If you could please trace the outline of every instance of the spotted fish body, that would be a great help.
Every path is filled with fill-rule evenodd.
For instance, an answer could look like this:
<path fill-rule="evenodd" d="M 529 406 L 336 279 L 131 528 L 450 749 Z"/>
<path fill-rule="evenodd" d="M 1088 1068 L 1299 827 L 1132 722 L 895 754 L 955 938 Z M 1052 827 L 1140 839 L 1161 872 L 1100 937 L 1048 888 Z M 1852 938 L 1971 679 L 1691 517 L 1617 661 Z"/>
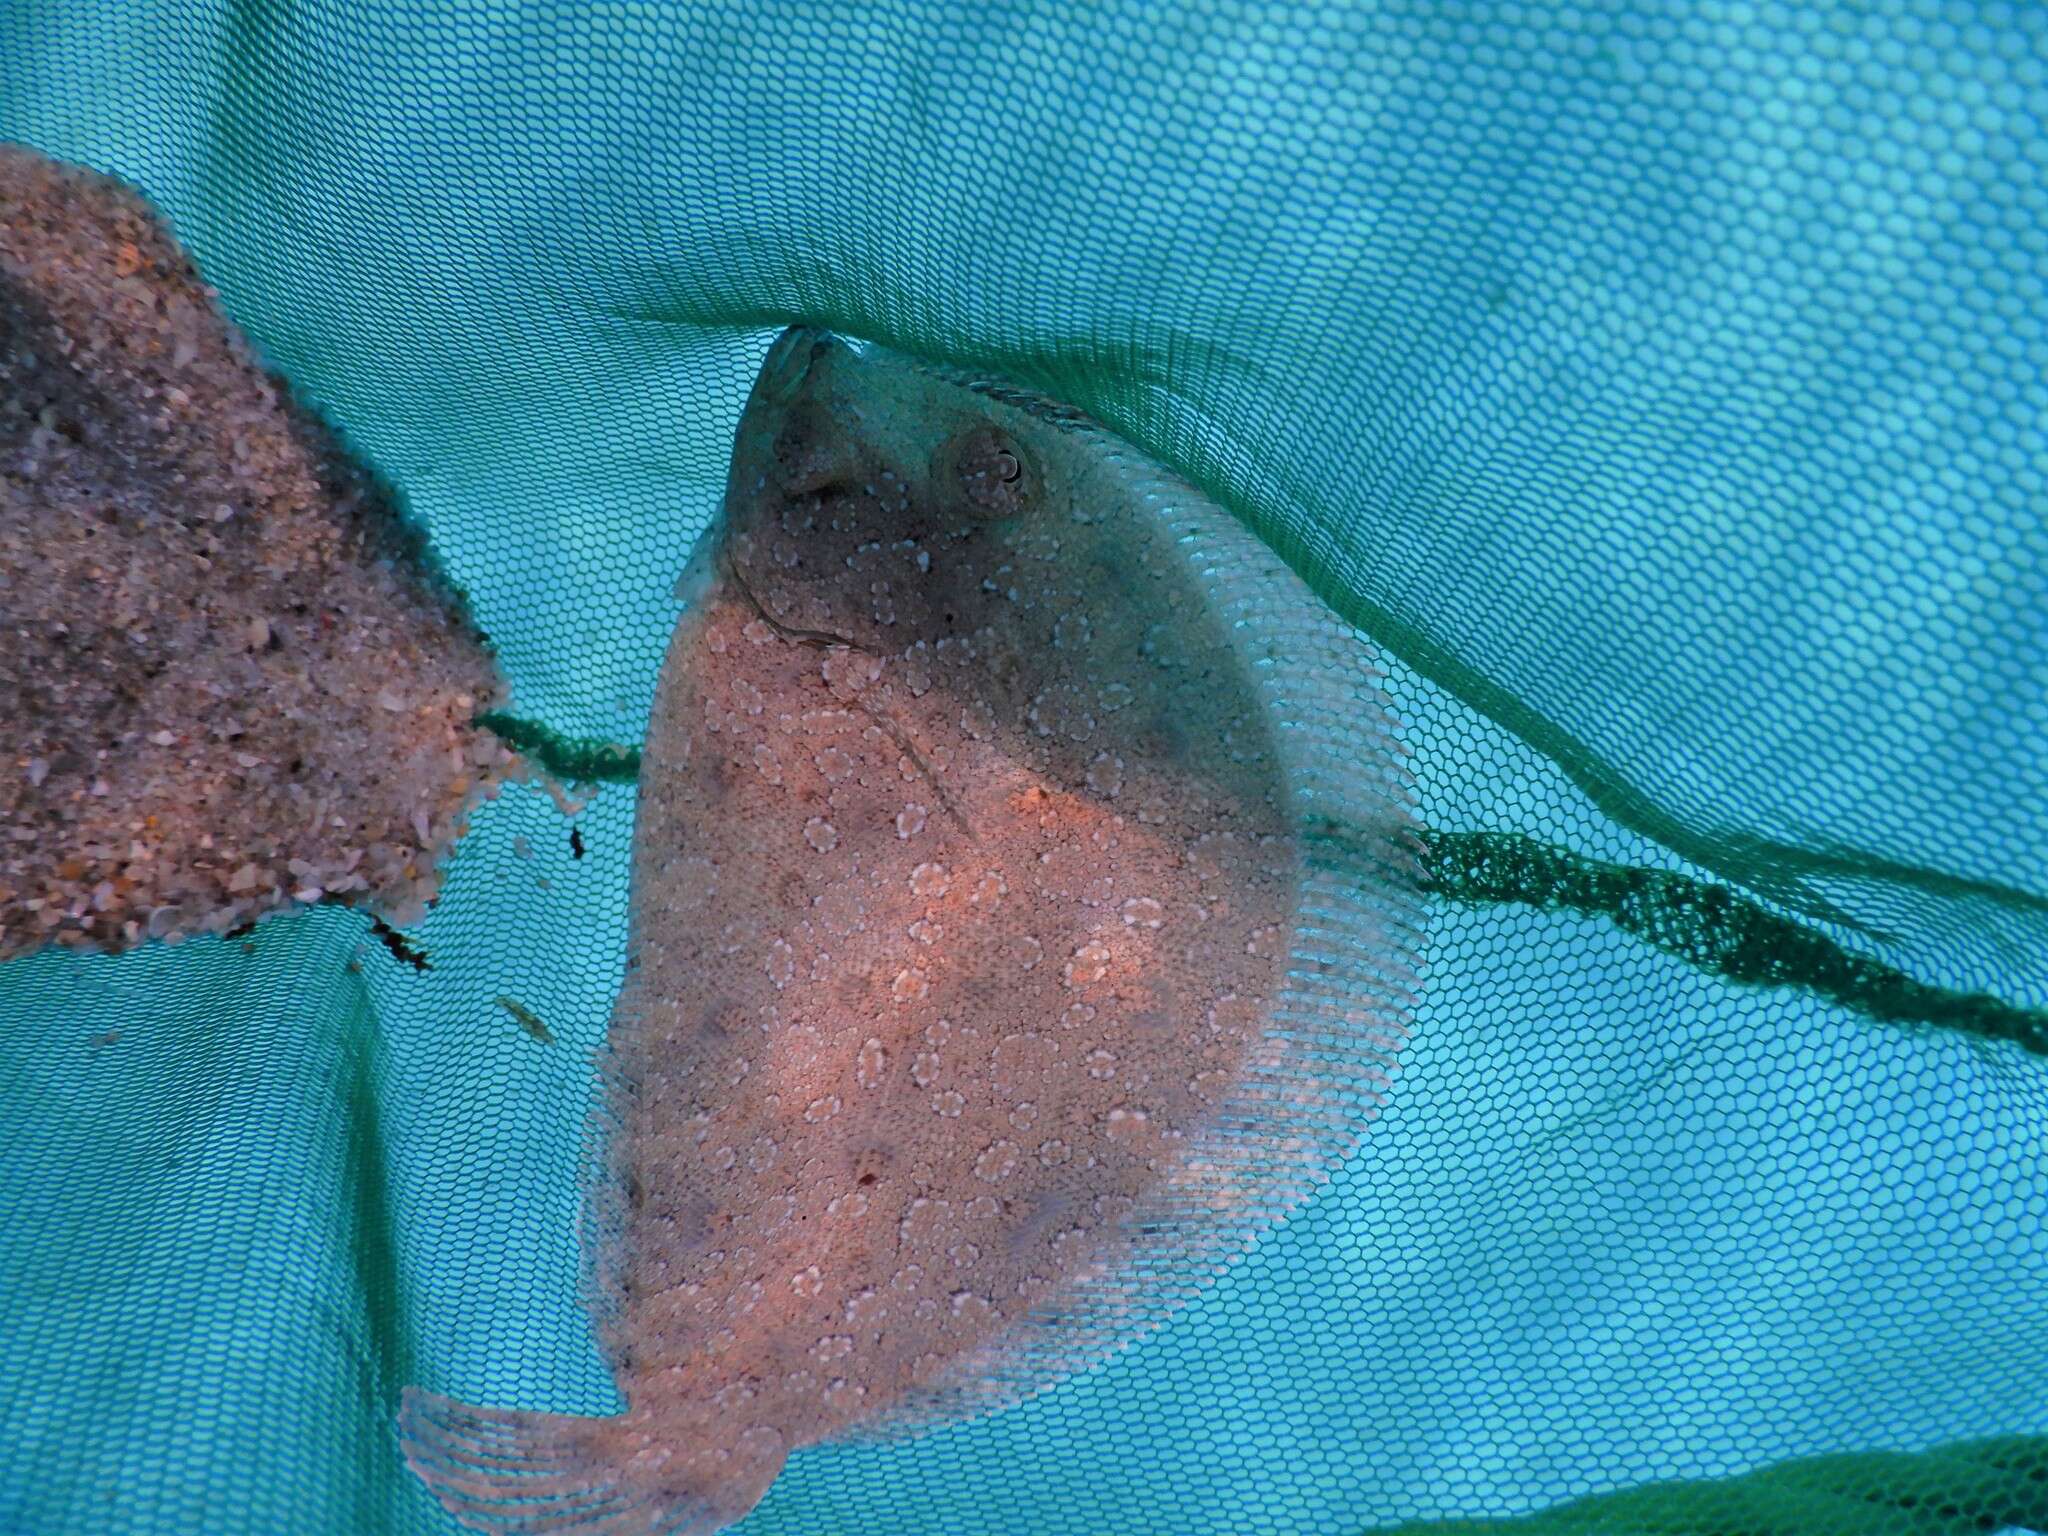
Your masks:
<path fill-rule="evenodd" d="M 1401 1037 L 1416 933 L 1405 771 L 1362 645 L 1229 515 L 1074 412 L 1004 387 L 798 328 L 771 350 L 739 428 L 723 518 L 693 554 L 643 761 L 627 973 L 608 1037 L 609 1099 L 585 1222 L 602 1337 L 628 1409 L 606 1420 L 474 1408 L 415 1391 L 404 1409 L 409 1458 L 451 1510 L 485 1530 L 714 1532 L 752 1507 L 793 1449 L 828 1440 L 896 1432 L 1012 1401 L 1100 1358 L 1186 1298 L 1343 1157 L 1379 1098 Z"/>

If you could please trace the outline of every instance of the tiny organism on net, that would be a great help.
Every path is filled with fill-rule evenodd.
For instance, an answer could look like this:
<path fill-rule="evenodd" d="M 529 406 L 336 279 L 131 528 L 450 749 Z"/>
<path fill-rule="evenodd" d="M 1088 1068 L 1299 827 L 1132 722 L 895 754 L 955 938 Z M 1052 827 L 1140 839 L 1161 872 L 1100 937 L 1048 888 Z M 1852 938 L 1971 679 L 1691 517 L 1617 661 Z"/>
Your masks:
<path fill-rule="evenodd" d="M 470 721 L 503 692 L 487 647 L 385 495 L 251 353 L 154 210 L 121 183 L 0 144 L 0 720 L 0 960 L 51 944 L 113 951 L 202 932 L 223 933 L 290 905 L 335 900 L 415 923 L 437 887 L 437 865 L 477 801 L 520 772 L 520 760 Z"/>
<path fill-rule="evenodd" d="M 586 850 L 584 841 L 579 827 L 571 826 L 569 833 L 569 845 L 573 858 L 579 860 L 583 858 Z"/>
<path fill-rule="evenodd" d="M 554 1044 L 554 1037 L 542 1019 L 530 1009 L 516 1000 L 500 994 L 495 1000 L 531 1037 L 542 1044 Z"/>
<path fill-rule="evenodd" d="M 1010 1403 L 1104 1357 L 1192 1295 L 1346 1156 L 1385 1087 L 1409 1009 L 1419 924 L 1406 767 L 1364 645 L 1226 511 L 1071 410 L 1013 389 L 800 328 L 772 348 L 739 425 L 723 515 L 691 557 L 641 768 L 626 980 L 612 1016 L 584 1227 L 599 1332 L 626 1408 L 610 1418 L 479 1407 L 409 1387 L 400 1415 L 409 1463 L 454 1514 L 485 1531 L 715 1532 L 753 1507 L 792 1451 L 835 1439 L 908 1431 Z"/>

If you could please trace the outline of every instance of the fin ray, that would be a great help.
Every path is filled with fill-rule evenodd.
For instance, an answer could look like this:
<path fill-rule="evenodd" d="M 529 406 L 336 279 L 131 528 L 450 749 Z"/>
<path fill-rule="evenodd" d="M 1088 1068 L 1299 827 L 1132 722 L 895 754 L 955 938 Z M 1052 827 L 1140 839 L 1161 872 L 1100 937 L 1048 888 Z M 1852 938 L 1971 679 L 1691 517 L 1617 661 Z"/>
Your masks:
<path fill-rule="evenodd" d="M 573 1533 L 577 1536 L 635 1536 L 660 1530 L 643 1503 L 615 1483 L 594 1442 L 604 1421 L 565 1415 L 479 1408 L 410 1386 L 403 1394 L 399 1422 L 406 1462 L 448 1512 L 473 1529 L 512 1536 Z"/>
<path fill-rule="evenodd" d="M 712 1536 L 757 1502 L 783 1461 L 780 1452 L 755 1459 L 718 1486 L 686 1489 L 656 1484 L 630 1462 L 621 1420 L 475 1406 L 409 1386 L 402 1395 L 399 1424 L 406 1463 L 448 1512 L 470 1528 L 497 1536 Z"/>

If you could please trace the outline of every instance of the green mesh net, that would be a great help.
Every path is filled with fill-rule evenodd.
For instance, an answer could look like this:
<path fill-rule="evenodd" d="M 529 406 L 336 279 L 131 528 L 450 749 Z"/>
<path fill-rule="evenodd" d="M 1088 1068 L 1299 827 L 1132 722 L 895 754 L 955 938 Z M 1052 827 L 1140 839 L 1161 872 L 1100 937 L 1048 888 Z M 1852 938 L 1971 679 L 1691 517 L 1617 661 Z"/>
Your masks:
<path fill-rule="evenodd" d="M 1384 1526 L 1606 1532 L 1944 1532 L 2048 1525 L 2048 1078 L 2048 495 L 2041 469 L 2048 354 L 2048 25 L 2037 11 L 1933 4 L 1665 8 L 1048 4 L 414 6 L 0 0 L 0 136 L 121 175 L 165 209 L 235 320 L 404 500 L 496 645 L 523 747 L 606 784 L 570 830 L 545 795 L 511 790 L 476 815 L 430 917 L 400 942 L 332 908 L 120 958 L 41 953 L 0 966 L 0 1530 L 16 1533 L 452 1530 L 400 1461 L 392 1415 L 407 1383 L 492 1403 L 602 1413 L 612 1399 L 577 1291 L 577 1144 L 624 947 L 632 774 L 685 556 L 719 500 L 737 412 L 772 334 L 798 320 L 1008 377 L 1086 410 L 1223 499 L 1386 654 L 1427 827 L 1433 942 L 1398 1092 L 1360 1151 L 1315 1198 L 1158 1333 L 1037 1400 L 907 1442 L 804 1451 L 741 1528 L 747 1532 L 1349 1534 Z"/>

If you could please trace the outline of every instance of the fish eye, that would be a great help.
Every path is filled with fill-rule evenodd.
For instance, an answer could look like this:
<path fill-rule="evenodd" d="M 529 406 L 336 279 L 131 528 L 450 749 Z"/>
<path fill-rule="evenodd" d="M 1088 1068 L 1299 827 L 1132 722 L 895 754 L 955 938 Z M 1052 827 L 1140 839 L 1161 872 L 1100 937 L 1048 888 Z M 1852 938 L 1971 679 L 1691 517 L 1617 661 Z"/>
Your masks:
<path fill-rule="evenodd" d="M 1009 434 L 992 423 L 981 423 L 954 435 L 943 444 L 935 457 L 933 480 L 943 493 L 954 498 L 963 511 L 979 519 L 1003 518 L 1026 510 L 1037 500 L 1037 480 L 1027 455 Z"/>

